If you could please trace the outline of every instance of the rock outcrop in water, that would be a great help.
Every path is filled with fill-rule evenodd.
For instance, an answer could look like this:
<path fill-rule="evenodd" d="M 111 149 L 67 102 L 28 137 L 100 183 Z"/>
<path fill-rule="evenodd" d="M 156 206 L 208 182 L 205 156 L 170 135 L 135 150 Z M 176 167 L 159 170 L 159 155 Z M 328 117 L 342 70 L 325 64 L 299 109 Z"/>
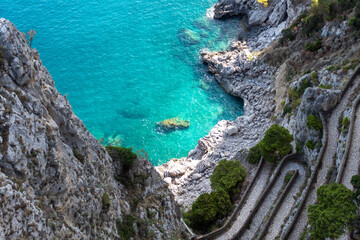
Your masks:
<path fill-rule="evenodd" d="M 115 181 L 112 160 L 104 149 L 86 129 L 82 121 L 73 113 L 68 100 L 57 91 L 50 75 L 41 62 L 38 51 L 29 47 L 24 33 L 20 33 L 13 24 L 4 19 L 0 19 L 0 171 L 0 239 L 120 239 L 117 227 L 126 224 L 125 219 L 133 221 L 119 230 L 130 229 L 130 235 L 137 239 L 177 239 L 182 238 L 183 227 L 178 209 L 165 183 L 147 160 L 139 158 L 129 173 L 131 184 Z"/>
<path fill-rule="evenodd" d="M 183 120 L 178 117 L 173 118 L 167 119 L 166 119 L 157 123 L 156 122 L 156 127 L 159 128 L 160 131 L 169 132 L 177 130 L 185 129 L 189 127 L 190 127 L 190 121 L 186 120 Z"/>

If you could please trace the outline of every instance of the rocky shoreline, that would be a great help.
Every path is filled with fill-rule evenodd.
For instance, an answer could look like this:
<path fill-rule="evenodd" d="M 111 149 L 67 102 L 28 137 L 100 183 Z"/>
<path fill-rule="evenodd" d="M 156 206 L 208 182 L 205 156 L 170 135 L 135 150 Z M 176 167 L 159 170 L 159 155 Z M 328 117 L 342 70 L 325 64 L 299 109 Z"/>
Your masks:
<path fill-rule="evenodd" d="M 318 115 L 319 111 L 329 112 L 337 103 L 340 97 L 340 91 L 353 70 L 349 67 L 358 50 L 359 45 L 350 36 L 350 30 L 344 21 L 329 22 L 324 25 L 319 34 L 324 40 L 321 48 L 317 54 L 304 50 L 305 44 L 314 41 L 314 37 L 301 37 L 288 46 L 279 44 L 276 40 L 280 38 L 282 29 L 290 26 L 300 13 L 310 8 L 310 1 L 300 1 L 295 4 L 291 1 L 274 1 L 266 8 L 255 1 L 221 0 L 213 7 L 215 18 L 224 18 L 234 16 L 242 16 L 242 24 L 247 31 L 239 34 L 239 41 L 233 43 L 228 50 L 219 52 L 211 52 L 205 51 L 201 53 L 202 59 L 217 81 L 228 94 L 244 99 L 244 115 L 233 121 L 221 121 L 210 131 L 208 135 L 198 141 L 198 145 L 183 159 L 172 159 L 156 169 L 169 185 L 170 189 L 173 193 L 177 202 L 185 208 L 190 207 L 192 203 L 200 194 L 211 190 L 209 178 L 214 168 L 221 159 L 238 159 L 248 171 L 247 181 L 252 181 L 254 166 L 247 163 L 246 158 L 249 149 L 262 139 L 263 135 L 271 124 L 276 123 L 285 127 L 295 136 L 294 151 L 297 145 L 301 146 L 305 160 L 313 169 L 315 160 L 320 148 L 310 149 L 304 146 L 306 141 L 310 139 L 314 142 L 320 142 L 320 137 L 317 132 L 307 127 L 307 118 L 309 114 Z M 288 91 L 300 89 L 304 81 L 314 81 L 300 96 L 297 103 L 290 99 Z M 285 106 L 291 107 L 290 113 L 283 112 Z"/>
<path fill-rule="evenodd" d="M 300 13 L 307 7 L 298 2 L 299 6 L 295 7 L 291 1 L 274 1 L 266 8 L 255 1 L 244 2 L 236 0 L 220 0 L 214 7 L 214 18 L 222 18 L 236 16 L 243 16 L 242 24 L 249 30 L 240 36 L 241 40 L 234 43 L 228 50 L 220 52 L 202 52 L 201 56 L 209 68 L 209 72 L 213 73 L 215 78 L 227 93 L 237 97 L 241 97 L 244 101 L 244 115 L 233 121 L 221 121 L 210 131 L 208 135 L 198 141 L 198 145 L 190 152 L 186 158 L 178 159 L 171 159 L 169 162 L 155 168 L 169 185 L 169 189 L 174 193 L 177 202 L 187 208 L 200 194 L 211 191 L 209 177 L 218 161 L 222 159 L 239 159 L 250 173 L 248 177 L 250 181 L 254 166 L 250 165 L 244 160 L 250 147 L 254 146 L 263 136 L 267 128 L 271 125 L 276 106 L 276 83 L 277 73 L 275 68 L 257 60 L 258 53 L 268 46 L 271 42 L 279 37 L 283 29 Z"/>

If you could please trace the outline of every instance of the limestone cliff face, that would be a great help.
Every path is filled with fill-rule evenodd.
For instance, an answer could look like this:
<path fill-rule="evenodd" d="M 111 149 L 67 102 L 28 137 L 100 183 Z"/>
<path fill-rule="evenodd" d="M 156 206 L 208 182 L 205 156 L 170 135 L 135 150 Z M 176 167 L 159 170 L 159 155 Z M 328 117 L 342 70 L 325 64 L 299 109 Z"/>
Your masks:
<path fill-rule="evenodd" d="M 73 113 L 68 100 L 57 91 L 49 73 L 42 64 L 38 52 L 29 47 L 24 33 L 19 32 L 12 23 L 4 19 L 0 19 L 0 185 L 0 239 L 120 239 L 116 226 L 116 219 L 123 219 L 126 214 L 133 214 L 134 239 L 169 239 L 173 237 L 179 237 L 182 231 L 182 224 L 172 196 L 166 185 L 147 160 L 138 159 L 130 172 L 133 182 L 132 188 L 126 187 L 114 179 L 113 165 L 112 160 L 106 151 L 88 131 L 81 120 Z M 109 208 L 103 199 L 104 194 L 109 195 L 110 201 Z"/>

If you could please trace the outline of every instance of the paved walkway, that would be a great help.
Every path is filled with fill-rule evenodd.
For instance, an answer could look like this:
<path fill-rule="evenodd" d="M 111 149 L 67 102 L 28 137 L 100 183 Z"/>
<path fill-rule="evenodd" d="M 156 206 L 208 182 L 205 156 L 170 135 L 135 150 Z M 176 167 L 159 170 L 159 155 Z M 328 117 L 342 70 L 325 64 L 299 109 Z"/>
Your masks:
<path fill-rule="evenodd" d="M 348 159 L 342 159 L 347 161 L 342 178 L 341 183 L 345 185 L 349 189 L 353 190 L 353 187 L 351 183 L 351 179 L 353 175 L 357 175 L 359 174 L 360 156 L 360 107 L 358 106 L 354 114 L 355 114 L 355 123 L 354 128 L 352 134 L 352 138 Z M 350 238 L 347 232 L 338 239 L 341 240 L 345 240 L 350 239 Z"/>
<path fill-rule="evenodd" d="M 304 230 L 308 223 L 307 214 L 307 210 L 308 206 L 314 204 L 317 198 L 316 195 L 316 190 L 322 185 L 327 183 L 326 180 L 327 174 L 329 170 L 333 165 L 334 161 L 333 158 L 336 152 L 337 146 L 337 141 L 339 137 L 338 124 L 339 126 L 339 118 L 347 106 L 349 102 L 349 98 L 351 94 L 358 85 L 359 83 L 359 79 L 355 80 L 353 86 L 348 89 L 341 100 L 331 114 L 330 118 L 328 118 L 327 126 L 328 128 L 328 140 L 326 148 L 322 158 L 322 165 L 319 170 L 317 174 L 317 178 L 315 184 L 310 191 L 306 201 L 305 206 L 302 211 L 299 217 L 296 221 L 296 223 L 292 232 L 289 237 L 289 239 L 300 239 L 300 235 Z"/>
<path fill-rule="evenodd" d="M 360 107 L 358 106 L 354 114 L 355 114 L 355 123 L 354 128 L 352 134 L 352 139 L 349 153 L 346 166 L 344 170 L 344 171 L 341 183 L 345 185 L 349 189 L 353 190 L 353 186 L 350 182 L 353 175 L 355 175 L 359 174 L 360 154 Z"/>
<path fill-rule="evenodd" d="M 253 218 L 251 224 L 250 229 L 247 229 L 241 237 L 241 239 L 256 239 L 261 227 L 264 222 L 264 220 L 268 213 L 276 203 L 277 198 L 280 194 L 280 190 L 285 187 L 284 180 L 285 177 L 288 172 L 294 170 L 299 170 L 300 174 L 295 184 L 293 185 L 292 190 L 289 195 L 300 190 L 301 183 L 306 180 L 306 171 L 304 166 L 298 162 L 299 163 L 292 161 L 285 164 L 282 169 L 281 174 L 267 195 L 265 199 L 260 206 L 260 207 Z M 277 215 L 279 221 L 284 220 L 287 215 L 283 214 L 290 210 L 293 206 L 294 201 L 291 200 L 292 196 L 286 198 L 290 202 L 284 201 L 283 208 L 281 208 L 285 211 L 280 211 Z M 281 226 L 281 222 L 277 225 Z M 275 227 L 273 224 L 272 226 L 274 229 Z"/>
<path fill-rule="evenodd" d="M 232 225 L 230 229 L 223 234 L 218 237 L 217 239 L 226 240 L 231 239 L 233 235 L 235 235 L 240 228 L 242 226 L 252 210 L 256 203 L 256 201 L 265 188 L 267 184 L 272 172 L 271 171 L 272 168 L 270 163 L 265 163 L 261 171 L 258 176 L 261 176 L 256 179 L 252 179 L 256 182 L 252 188 L 248 198 L 246 202 L 240 211 L 236 220 Z"/>
<path fill-rule="evenodd" d="M 293 185 L 291 189 L 287 194 L 283 201 L 283 203 L 280 207 L 276 215 L 273 219 L 268 229 L 268 231 L 265 239 L 272 240 L 274 240 L 276 236 L 280 235 L 280 234 L 282 230 L 282 225 L 285 224 L 285 220 L 290 213 L 295 204 L 296 199 L 296 195 L 298 194 L 302 187 L 305 181 L 307 181 L 306 176 L 307 178 L 306 173 L 307 173 L 306 169 L 303 165 L 299 164 L 296 165 L 298 166 L 294 166 L 292 167 L 297 167 L 299 174 L 297 179 Z"/>

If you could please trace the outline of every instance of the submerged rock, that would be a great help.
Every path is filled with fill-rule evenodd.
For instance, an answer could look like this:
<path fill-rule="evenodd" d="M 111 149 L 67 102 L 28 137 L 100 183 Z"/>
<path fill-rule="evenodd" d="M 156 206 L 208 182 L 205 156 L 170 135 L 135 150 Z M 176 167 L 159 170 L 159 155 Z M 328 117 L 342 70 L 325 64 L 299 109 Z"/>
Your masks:
<path fill-rule="evenodd" d="M 202 17 L 197 19 L 193 22 L 194 27 L 202 29 L 207 30 L 207 31 L 211 29 L 209 19 L 208 17 Z"/>
<path fill-rule="evenodd" d="M 188 29 L 180 29 L 179 32 L 178 36 L 181 42 L 182 42 L 187 45 L 197 44 L 199 43 L 201 38 L 200 34 L 192 30 Z"/>
<path fill-rule="evenodd" d="M 178 117 L 173 118 L 167 119 L 156 123 L 156 127 L 157 127 L 161 130 L 169 132 L 169 131 L 173 131 L 181 129 L 185 129 L 189 127 L 190 125 L 190 121 L 186 120 L 183 120 Z"/>
<path fill-rule="evenodd" d="M 147 117 L 147 111 L 143 110 L 145 109 L 129 108 L 125 108 L 117 110 L 116 109 L 116 113 L 124 117 L 124 118 L 133 119 L 143 119 Z"/>
<path fill-rule="evenodd" d="M 107 140 L 108 145 L 115 146 L 121 146 L 123 142 L 123 137 L 120 135 L 112 135 L 108 137 Z"/>
<path fill-rule="evenodd" d="M 199 82 L 200 88 L 202 88 L 202 89 L 207 91 L 211 88 L 210 87 L 204 80 L 200 79 Z"/>

